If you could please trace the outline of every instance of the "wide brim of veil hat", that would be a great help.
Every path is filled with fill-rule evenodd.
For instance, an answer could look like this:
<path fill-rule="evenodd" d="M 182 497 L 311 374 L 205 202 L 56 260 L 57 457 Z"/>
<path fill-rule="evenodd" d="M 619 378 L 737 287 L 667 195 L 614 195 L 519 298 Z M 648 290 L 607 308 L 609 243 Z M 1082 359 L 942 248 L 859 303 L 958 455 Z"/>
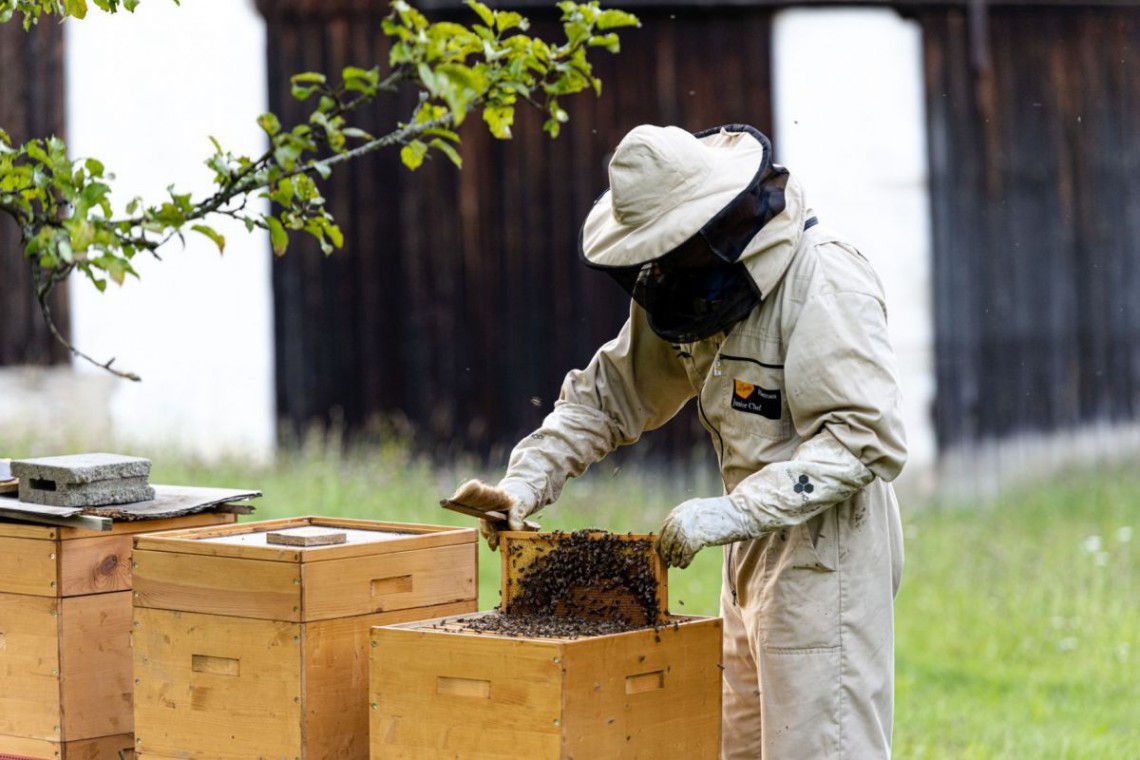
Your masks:
<path fill-rule="evenodd" d="M 653 261 L 689 240 L 712 218 L 752 184 L 765 159 L 765 146 L 751 132 L 721 130 L 700 138 L 681 128 L 644 125 L 632 129 L 620 142 L 609 165 L 610 186 L 591 209 L 582 228 L 581 253 L 590 265 L 603 268 L 637 266 Z"/>

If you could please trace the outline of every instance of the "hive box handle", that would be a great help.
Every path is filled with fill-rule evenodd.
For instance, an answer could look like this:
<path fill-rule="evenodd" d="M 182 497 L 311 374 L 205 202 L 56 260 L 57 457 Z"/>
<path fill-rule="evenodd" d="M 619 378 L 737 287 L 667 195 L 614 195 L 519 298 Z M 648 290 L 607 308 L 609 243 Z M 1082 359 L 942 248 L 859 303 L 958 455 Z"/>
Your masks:
<path fill-rule="evenodd" d="M 240 659 L 194 654 L 192 658 L 192 668 L 193 672 L 236 677 L 240 675 Z"/>
<path fill-rule="evenodd" d="M 413 589 L 412 575 L 401 575 L 392 577 L 373 579 L 371 582 L 371 595 L 374 597 L 400 593 L 410 593 Z"/>
<path fill-rule="evenodd" d="M 626 694 L 634 694 L 657 690 L 664 688 L 664 670 L 655 671 L 627 676 L 625 688 Z"/>
<path fill-rule="evenodd" d="M 439 676 L 437 680 L 437 693 L 454 696 L 490 699 L 491 682 L 487 680 Z"/>

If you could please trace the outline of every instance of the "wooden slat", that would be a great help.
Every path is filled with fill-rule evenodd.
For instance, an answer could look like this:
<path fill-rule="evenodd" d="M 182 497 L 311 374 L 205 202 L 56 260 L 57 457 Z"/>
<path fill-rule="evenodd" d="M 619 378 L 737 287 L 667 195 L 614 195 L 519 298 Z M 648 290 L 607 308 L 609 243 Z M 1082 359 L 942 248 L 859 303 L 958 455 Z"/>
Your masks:
<path fill-rule="evenodd" d="M 135 760 L 132 733 L 64 742 L 56 742 L 24 737 L 0 735 L 0 755 L 57 760 L 124 760 Z"/>
<path fill-rule="evenodd" d="M 224 526 L 236 522 L 237 514 L 207 511 L 167 518 L 131 521 L 114 521 L 110 535 L 137 534 L 171 530 L 179 530 L 209 526 Z M 107 532 L 100 532 L 69 528 L 59 529 L 59 536 L 63 541 L 95 536 L 106 536 Z"/>
<path fill-rule="evenodd" d="M 302 740 L 301 624 L 285 622 L 136 608 L 134 633 L 135 733 L 140 754 L 199 760 L 244 760 L 255 757 L 299 757 Z M 237 661 L 238 675 L 192 671 L 194 655 Z M 218 730 L 219 725 L 232 726 L 231 730 Z"/>
<path fill-rule="evenodd" d="M 301 575 L 297 564 L 201 555 L 183 555 L 135 548 L 134 554 L 134 602 L 139 607 L 190 611 L 213 614 L 288 621 L 301 620 Z"/>
<path fill-rule="evenodd" d="M 132 730 L 132 692 L 131 627 L 132 611 L 131 594 L 128 590 L 112 593 L 63 598 L 60 607 L 60 658 L 62 667 L 61 700 L 63 718 L 62 740 L 69 741 L 127 733 Z"/>
<path fill-rule="evenodd" d="M 40 596 L 0 593 L 0 672 L 3 676 L 0 692 L 0 735 L 29 737 L 47 741 L 61 740 L 59 632 L 59 600 Z"/>
<path fill-rule="evenodd" d="M 302 620 L 319 620 L 377 612 L 426 607 L 450 602 L 475 600 L 477 596 L 476 562 L 477 546 L 472 543 L 466 544 L 307 564 L 302 569 Z"/>
<path fill-rule="evenodd" d="M 161 535 L 140 537 L 134 545 L 142 549 L 221 557 L 232 557 L 294 563 L 317 562 L 426 548 L 476 543 L 477 533 L 474 529 L 420 524 L 383 522 L 310 516 L 304 517 L 243 523 L 214 529 L 166 532 Z M 274 545 L 225 543 L 200 540 L 206 538 L 247 535 L 310 525 L 368 531 L 403 533 L 407 536 L 387 538 L 383 541 L 359 543 L 351 540 L 345 544 L 301 549 Z"/>
<path fill-rule="evenodd" d="M 59 591 L 58 582 L 57 558 L 59 545 L 57 541 L 22 538 L 0 538 L 0 592 L 56 597 Z"/>
<path fill-rule="evenodd" d="M 361 654 L 369 652 L 370 628 L 422 618 L 475 612 L 476 602 L 472 599 L 448 604 L 308 623 L 303 625 L 304 675 L 304 757 L 368 760 L 369 754 L 369 676 L 366 658 Z"/>
<path fill-rule="evenodd" d="M 514 757 L 553 758 L 560 757 L 561 729 L 562 672 L 559 659 L 564 650 L 561 643 L 525 641 L 389 627 L 373 629 L 370 692 L 372 705 L 371 742 L 373 757 L 393 756 L 415 758 L 448 757 L 479 758 L 502 757 L 506 747 Z M 490 683 L 485 697 L 440 690 L 440 678 Z"/>

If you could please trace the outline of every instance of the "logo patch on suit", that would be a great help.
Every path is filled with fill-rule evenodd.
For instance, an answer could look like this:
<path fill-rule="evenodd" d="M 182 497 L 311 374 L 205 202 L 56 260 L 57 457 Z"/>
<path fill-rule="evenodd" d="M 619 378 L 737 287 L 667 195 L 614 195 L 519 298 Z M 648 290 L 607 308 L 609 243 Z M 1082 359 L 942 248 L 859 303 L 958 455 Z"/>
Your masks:
<path fill-rule="evenodd" d="M 779 389 L 769 390 L 742 380 L 734 379 L 733 395 L 731 401 L 731 407 L 736 410 L 759 415 L 772 420 L 779 420 L 781 416 L 781 393 Z"/>

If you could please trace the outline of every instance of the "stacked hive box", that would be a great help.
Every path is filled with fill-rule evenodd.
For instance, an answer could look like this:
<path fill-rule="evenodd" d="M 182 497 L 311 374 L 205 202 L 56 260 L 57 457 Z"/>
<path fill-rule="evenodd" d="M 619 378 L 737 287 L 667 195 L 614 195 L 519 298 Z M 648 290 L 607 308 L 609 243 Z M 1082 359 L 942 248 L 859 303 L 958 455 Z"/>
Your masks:
<path fill-rule="evenodd" d="M 373 628 L 370 699 L 372 708 L 371 747 L 372 759 L 458 757 L 473 760 L 507 757 L 545 758 L 658 757 L 715 758 L 719 756 L 721 709 L 721 621 L 717 618 L 659 615 L 655 624 L 621 633 L 530 635 L 508 625 L 497 633 L 492 612 Z M 518 603 L 517 583 L 528 574 L 527 563 L 547 554 L 557 536 L 500 533 L 503 556 L 503 598 Z M 612 599 L 572 605 L 588 611 L 631 608 L 620 593 Z M 665 569 L 655 566 L 647 571 L 663 584 Z M 514 540 L 531 542 L 526 548 L 510 551 Z M 645 604 L 651 612 L 655 604 L 651 592 Z"/>
<path fill-rule="evenodd" d="M 235 515 L 206 513 L 166 519 L 115 523 L 111 532 L 0 522 L 0 689 L 0 752 L 28 757 L 73 760 L 115 758 L 132 748 L 131 627 L 131 543 L 136 533 L 232 523 Z"/>
<path fill-rule="evenodd" d="M 269 521 L 141 538 L 136 544 L 134 648 L 136 749 L 140 758 L 200 758 L 214 760 L 257 758 L 368 758 L 368 639 L 371 626 L 470 612 L 476 608 L 476 534 L 474 530 L 312 517 Z M 344 532 L 344 543 L 315 546 L 274 545 L 268 534 L 301 534 L 314 525 Z"/>

